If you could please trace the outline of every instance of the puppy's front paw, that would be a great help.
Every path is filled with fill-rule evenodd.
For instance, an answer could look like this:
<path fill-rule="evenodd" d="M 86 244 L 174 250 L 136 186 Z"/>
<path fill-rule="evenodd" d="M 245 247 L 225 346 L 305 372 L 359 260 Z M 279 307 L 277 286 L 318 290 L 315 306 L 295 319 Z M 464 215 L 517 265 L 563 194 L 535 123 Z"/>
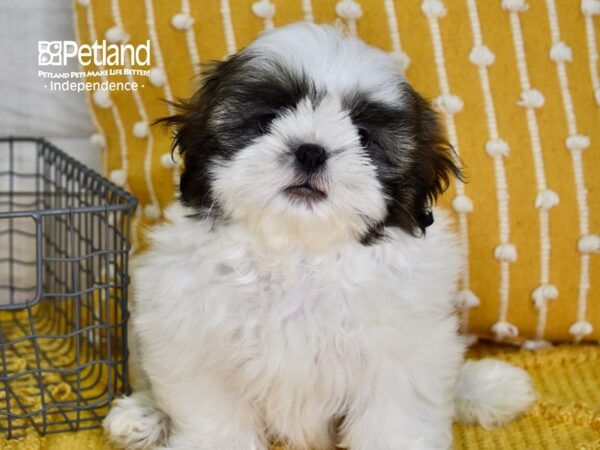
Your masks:
<path fill-rule="evenodd" d="M 103 424 L 104 429 L 110 441 L 122 448 L 129 450 L 150 450 L 165 442 L 168 432 L 168 420 L 164 413 L 155 407 L 150 394 L 141 392 L 115 401 Z"/>

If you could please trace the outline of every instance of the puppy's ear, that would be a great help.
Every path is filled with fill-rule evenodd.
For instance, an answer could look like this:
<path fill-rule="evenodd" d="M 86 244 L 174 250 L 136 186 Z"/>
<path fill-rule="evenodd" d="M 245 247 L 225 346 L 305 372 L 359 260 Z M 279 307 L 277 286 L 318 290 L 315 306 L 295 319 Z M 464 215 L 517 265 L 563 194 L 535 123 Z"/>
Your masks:
<path fill-rule="evenodd" d="M 430 211 L 437 199 L 448 187 L 453 176 L 462 181 L 463 177 L 458 156 L 448 141 L 438 116 L 429 103 L 413 90 L 409 88 L 408 94 L 412 97 L 415 115 L 415 128 L 416 149 L 415 162 L 416 188 L 412 214 L 416 225 L 424 234 L 426 228 L 434 221 Z"/>
<path fill-rule="evenodd" d="M 220 154 L 219 142 L 215 131 L 211 126 L 211 117 L 212 113 L 222 97 L 223 90 L 241 63 L 241 55 L 234 55 L 221 62 L 214 61 L 204 64 L 199 82 L 200 86 L 196 93 L 189 99 L 185 100 L 180 99 L 172 105 L 178 110 L 176 114 L 155 121 L 172 127 L 173 134 L 172 152 L 178 151 L 183 159 L 184 167 L 180 180 L 181 199 L 184 204 L 199 209 L 209 209 L 214 211 L 214 202 L 210 191 L 209 174 L 209 166 L 215 155 Z"/>

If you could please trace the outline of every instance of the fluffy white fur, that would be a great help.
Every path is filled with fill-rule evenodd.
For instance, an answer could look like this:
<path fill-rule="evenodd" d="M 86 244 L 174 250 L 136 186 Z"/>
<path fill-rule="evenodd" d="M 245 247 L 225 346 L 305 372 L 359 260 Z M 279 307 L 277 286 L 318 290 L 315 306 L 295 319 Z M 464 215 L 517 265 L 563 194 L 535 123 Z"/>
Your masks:
<path fill-rule="evenodd" d="M 143 355 L 142 365 L 149 376 L 158 407 L 172 419 L 171 448 L 226 449 L 265 448 L 265 429 L 274 437 L 284 437 L 298 448 L 330 448 L 330 419 L 347 410 L 342 444 L 357 450 L 412 448 L 449 448 L 455 379 L 462 362 L 463 346 L 456 332 L 456 321 L 452 311 L 452 292 L 459 262 L 453 236 L 445 231 L 446 223 L 440 214 L 425 239 L 416 239 L 400 231 L 383 244 L 367 247 L 357 242 L 332 253 L 312 254 L 298 250 L 265 251 L 263 245 L 240 224 L 211 230 L 210 223 L 187 218 L 180 206 L 168 211 L 169 222 L 153 229 L 151 250 L 135 273 L 136 303 L 132 318 Z M 129 405 L 118 404 L 107 420 L 108 433 L 119 439 L 110 424 L 129 421 Z"/>
<path fill-rule="evenodd" d="M 297 23 L 262 34 L 247 50 L 249 54 L 256 56 L 258 63 L 268 66 L 275 60 L 297 70 L 310 75 L 317 85 L 326 86 L 329 92 L 340 96 L 353 89 L 369 91 L 374 99 L 387 103 L 398 103 L 398 87 L 389 81 L 399 76 L 396 62 L 382 51 L 369 46 L 364 41 L 345 35 L 337 28 L 326 26 L 316 26 L 306 23 Z"/>
<path fill-rule="evenodd" d="M 386 195 L 377 177 L 377 169 L 361 147 L 356 129 L 340 102 L 343 89 L 368 88 L 375 99 L 391 101 L 398 75 L 385 54 L 327 28 L 295 26 L 262 37 L 249 48 L 266 64 L 272 59 L 298 65 L 329 92 L 317 106 L 306 99 L 276 118 L 270 132 L 211 168 L 212 189 L 226 220 L 198 219 L 193 210 L 177 205 L 167 210 L 167 221 L 150 231 L 151 249 L 138 263 L 134 275 L 135 301 L 132 313 L 133 336 L 137 341 L 147 389 L 116 403 L 103 425 L 114 442 L 130 449 L 147 449 L 160 444 L 170 449 L 223 450 L 266 450 L 268 440 L 283 440 L 293 449 L 330 449 L 336 444 L 354 450 L 449 449 L 452 442 L 451 426 L 458 392 L 459 417 L 489 425 L 500 423 L 522 411 L 533 399 L 526 373 L 506 365 L 482 363 L 462 367 L 464 348 L 453 309 L 455 286 L 461 258 L 446 217 L 440 210 L 423 238 L 390 226 L 385 238 L 373 245 L 363 245 L 358 238 L 386 216 Z M 328 195 L 326 200 L 309 204 L 292 200 L 282 192 L 297 175 L 286 144 L 291 140 L 316 142 L 329 150 L 326 173 L 311 180 Z"/>
<path fill-rule="evenodd" d="M 527 409 L 536 399 L 536 395 L 527 372 L 502 361 L 491 359 L 484 359 L 477 361 L 467 361 L 462 368 L 457 385 L 456 400 L 456 419 L 465 423 L 478 423 L 487 428 L 505 424 Z"/>
<path fill-rule="evenodd" d="M 296 448 L 331 448 L 329 421 L 343 410 L 347 412 L 340 443 L 353 450 L 392 449 L 445 449 L 451 447 L 451 423 L 454 413 L 454 397 L 458 393 L 458 418 L 491 426 L 514 417 L 535 400 L 527 373 L 498 361 L 468 362 L 456 387 L 463 351 L 452 309 L 452 292 L 459 262 L 453 236 L 446 231 L 446 220 L 439 212 L 425 239 L 416 239 L 400 232 L 379 246 L 348 245 L 343 251 L 312 255 L 298 251 L 264 252 L 262 245 L 240 225 L 210 231 L 210 223 L 187 218 L 184 208 L 174 207 L 168 213 L 169 221 L 152 231 L 153 248 L 135 274 L 137 300 L 132 322 L 144 354 L 142 363 L 156 397 L 156 408 L 168 415 L 172 423 L 168 447 L 174 449 L 266 449 L 266 437 L 285 438 Z M 149 411 L 150 393 L 142 393 L 116 403 L 104 424 L 111 438 L 124 448 L 147 449 L 164 437 L 164 415 Z"/>
<path fill-rule="evenodd" d="M 264 245 L 274 250 L 289 251 L 295 248 L 321 251 L 333 248 L 351 240 L 365 232 L 369 226 L 383 219 L 386 211 L 384 194 L 375 174 L 376 169 L 368 160 L 360 146 L 358 136 L 350 118 L 343 110 L 338 97 L 331 96 L 323 99 L 317 107 L 313 106 L 308 99 L 302 100 L 296 109 L 286 112 L 274 122 L 271 133 L 262 136 L 231 159 L 213 168 L 213 188 L 221 206 L 231 218 L 243 222 Z M 296 177 L 294 159 L 284 160 L 289 153 L 288 141 L 303 141 L 310 139 L 327 148 L 340 149 L 332 152 L 327 162 L 327 174 L 317 178 L 315 182 L 328 193 L 328 201 L 315 203 L 308 209 L 305 204 L 292 202 L 282 191 Z"/>

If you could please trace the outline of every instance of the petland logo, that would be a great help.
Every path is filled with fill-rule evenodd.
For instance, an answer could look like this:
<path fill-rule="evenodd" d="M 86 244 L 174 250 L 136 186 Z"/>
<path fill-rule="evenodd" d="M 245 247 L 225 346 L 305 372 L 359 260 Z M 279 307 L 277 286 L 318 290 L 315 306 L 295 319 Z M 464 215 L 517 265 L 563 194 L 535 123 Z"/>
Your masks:
<path fill-rule="evenodd" d="M 100 42 L 96 41 L 91 45 L 85 44 L 78 45 L 76 41 L 38 41 L 38 64 L 41 66 L 63 66 L 67 65 L 71 58 L 76 58 L 82 67 L 86 67 L 92 63 L 97 66 L 114 66 L 118 65 L 123 66 L 127 60 L 131 66 L 150 66 L 150 42 L 148 39 L 145 44 L 140 44 L 135 46 L 131 44 L 109 44 L 104 40 Z"/>
<path fill-rule="evenodd" d="M 140 84 L 139 77 L 150 77 L 150 43 L 148 39 L 145 44 L 134 45 L 130 44 L 110 44 L 104 41 L 95 41 L 92 45 L 84 44 L 80 45 L 73 41 L 38 41 L 38 66 L 44 66 L 45 71 L 38 68 L 38 77 L 44 79 L 44 88 L 48 88 L 54 92 L 72 91 L 76 92 L 121 91 L 137 91 L 140 87 L 144 88 L 143 79 Z M 65 66 L 76 60 L 83 70 L 79 71 L 65 71 Z M 108 78 L 118 76 L 126 77 L 118 81 L 114 81 Z M 132 68 L 142 66 L 142 69 Z"/>

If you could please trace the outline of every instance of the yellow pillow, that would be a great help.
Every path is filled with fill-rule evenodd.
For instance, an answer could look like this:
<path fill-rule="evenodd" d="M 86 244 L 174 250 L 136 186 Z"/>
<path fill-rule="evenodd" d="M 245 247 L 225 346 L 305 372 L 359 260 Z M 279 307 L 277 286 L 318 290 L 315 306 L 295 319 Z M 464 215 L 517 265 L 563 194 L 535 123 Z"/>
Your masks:
<path fill-rule="evenodd" d="M 172 112 L 162 100 L 190 96 L 194 90 L 194 70 L 200 62 L 222 58 L 251 42 L 264 29 L 306 19 L 328 24 L 340 19 L 363 40 L 390 52 L 415 88 L 433 101 L 441 113 L 451 141 L 466 163 L 469 182 L 452 186 L 441 202 L 456 211 L 458 231 L 468 252 L 468 267 L 460 281 L 465 330 L 481 337 L 520 342 L 533 349 L 547 344 L 547 340 L 600 340 L 600 216 L 600 84 L 598 70 L 599 0 L 530 2 L 515 0 L 480 2 L 473 0 L 283 0 L 121 1 L 77 0 L 75 8 L 76 26 L 81 44 L 104 39 L 114 42 L 151 43 L 151 76 L 109 75 L 103 79 L 91 77 L 89 81 L 138 81 L 140 91 L 97 92 L 89 97 L 97 132 L 91 138 L 103 148 L 105 169 L 112 180 L 130 189 L 140 200 L 141 207 L 135 221 L 134 244 L 138 250 L 142 244 L 138 232 L 160 218 L 160 210 L 174 199 L 178 169 L 170 160 L 170 138 L 166 131 L 147 124 Z M 85 69 L 103 69 L 92 65 Z"/>

